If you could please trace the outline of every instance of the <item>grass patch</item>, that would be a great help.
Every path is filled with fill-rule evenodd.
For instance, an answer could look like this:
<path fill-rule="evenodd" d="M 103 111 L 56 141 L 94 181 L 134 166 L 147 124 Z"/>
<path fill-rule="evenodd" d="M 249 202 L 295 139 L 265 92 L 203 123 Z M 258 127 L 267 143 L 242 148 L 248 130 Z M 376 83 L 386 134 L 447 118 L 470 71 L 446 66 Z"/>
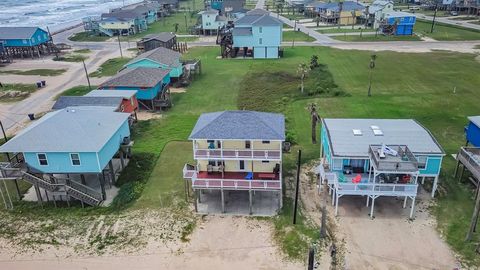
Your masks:
<path fill-rule="evenodd" d="M 199 40 L 199 37 L 177 37 L 177 41 L 180 42 L 194 42 Z"/>
<path fill-rule="evenodd" d="M 3 87 L 0 88 L 0 102 L 14 102 L 22 100 L 26 98 L 32 93 L 40 89 L 34 84 L 23 84 L 19 83 L 21 84 L 3 84 Z"/>
<path fill-rule="evenodd" d="M 91 51 L 90 49 L 89 49 L 77 49 L 79 50 L 74 50 L 73 53 L 87 54 L 92 52 Z"/>
<path fill-rule="evenodd" d="M 62 74 L 66 72 L 68 70 L 66 69 L 34 69 L 30 70 L 0 70 L 0 74 L 6 74 L 25 75 L 30 75 L 49 76 L 57 76 Z"/>
<path fill-rule="evenodd" d="M 427 36 L 436 40 L 448 41 L 459 40 L 480 40 L 480 30 L 470 29 L 454 25 L 437 22 L 435 23 L 434 32 L 430 34 L 431 28 L 431 21 L 420 20 L 418 18 L 414 27 L 414 33 L 421 34 Z"/>
<path fill-rule="evenodd" d="M 295 40 L 296 41 L 303 41 L 310 42 L 315 41 L 315 38 L 312 37 L 302 32 L 296 31 L 283 31 L 282 33 L 283 37 L 283 41 L 287 41 L 286 42 Z"/>
<path fill-rule="evenodd" d="M 61 56 L 53 58 L 53 61 L 73 62 L 81 62 L 87 59 L 88 57 L 84 55 L 80 54 L 75 54 L 71 53 L 73 54 L 68 54 Z"/>
<path fill-rule="evenodd" d="M 422 39 L 421 38 L 415 35 L 409 36 L 387 36 L 380 34 L 376 35 L 378 36 L 372 35 L 365 35 L 361 36 L 357 35 L 332 36 L 332 38 L 338 40 L 342 41 L 361 42 L 365 42 L 386 41 L 419 41 Z"/>
<path fill-rule="evenodd" d="M 76 86 L 71 88 L 70 88 L 59 94 L 55 97 L 55 101 L 56 100 L 61 96 L 82 96 L 86 94 L 91 91 L 88 86 Z M 96 89 L 96 86 L 92 86 L 91 89 Z"/>
<path fill-rule="evenodd" d="M 120 58 L 114 58 L 110 59 L 103 63 L 101 65 L 97 70 L 89 74 L 92 77 L 99 77 L 112 76 L 116 74 L 119 70 L 123 68 L 124 65 L 128 63 L 131 59 L 132 58 L 122 58 L 118 57 Z"/>
<path fill-rule="evenodd" d="M 344 33 L 361 32 L 375 32 L 375 30 L 370 28 L 366 29 L 353 28 L 353 30 L 350 26 L 350 28 L 335 28 L 323 29 L 315 30 L 318 32 L 323 34 L 336 33 Z"/>
<path fill-rule="evenodd" d="M 106 41 L 112 37 L 104 36 L 94 35 L 87 32 L 78 32 L 80 33 L 76 33 L 69 37 L 67 38 L 71 41 L 78 42 L 102 42 Z"/>

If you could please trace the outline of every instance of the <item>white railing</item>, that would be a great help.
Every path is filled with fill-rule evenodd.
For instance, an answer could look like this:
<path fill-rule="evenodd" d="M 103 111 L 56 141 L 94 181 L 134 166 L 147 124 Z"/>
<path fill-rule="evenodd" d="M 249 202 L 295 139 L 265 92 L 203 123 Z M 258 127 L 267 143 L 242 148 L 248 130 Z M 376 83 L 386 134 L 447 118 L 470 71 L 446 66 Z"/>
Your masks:
<path fill-rule="evenodd" d="M 191 179 L 196 172 L 196 168 L 192 165 L 188 164 L 185 164 L 183 170 L 183 178 L 187 179 Z"/>
<path fill-rule="evenodd" d="M 250 190 L 248 189 L 257 190 L 281 190 L 281 180 L 256 180 L 234 179 L 212 179 L 198 178 L 196 172 L 192 177 L 192 188 L 219 189 L 223 189 L 232 190 L 230 189 L 239 190 Z"/>
<path fill-rule="evenodd" d="M 417 194 L 418 184 L 395 184 L 373 183 L 344 183 L 336 182 L 335 186 L 337 194 L 348 195 L 370 195 L 393 196 L 414 196 Z"/>
<path fill-rule="evenodd" d="M 480 148 L 470 147 L 462 147 L 460 151 L 459 152 L 457 159 L 461 161 L 465 166 L 467 166 L 471 173 L 476 177 L 480 177 L 480 160 L 473 157 L 476 156 L 480 156 Z"/>
<path fill-rule="evenodd" d="M 194 158 L 196 159 L 200 158 L 211 159 L 248 159 L 271 160 L 281 160 L 281 150 L 262 150 L 240 149 L 224 149 L 220 148 L 218 149 L 194 149 Z"/>

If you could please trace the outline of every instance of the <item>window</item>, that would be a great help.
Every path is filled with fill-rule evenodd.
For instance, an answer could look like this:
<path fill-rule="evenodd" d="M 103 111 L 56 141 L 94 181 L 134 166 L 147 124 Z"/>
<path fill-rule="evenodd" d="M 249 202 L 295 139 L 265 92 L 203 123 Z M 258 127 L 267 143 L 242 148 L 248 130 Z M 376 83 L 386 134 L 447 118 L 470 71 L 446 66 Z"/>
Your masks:
<path fill-rule="evenodd" d="M 262 160 L 262 163 L 269 163 L 269 160 Z"/>
<path fill-rule="evenodd" d="M 215 160 L 209 160 L 208 163 L 208 165 L 215 166 L 217 166 L 217 161 Z"/>
<path fill-rule="evenodd" d="M 37 157 L 40 165 L 43 166 L 48 166 L 48 162 L 47 157 L 45 153 L 40 153 L 36 155 L 38 156 Z"/>
<path fill-rule="evenodd" d="M 426 156 L 417 156 L 418 166 L 419 169 L 425 169 L 427 167 L 428 157 Z"/>
<path fill-rule="evenodd" d="M 250 149 L 251 147 L 251 141 L 245 141 L 245 147 L 246 149 Z"/>
<path fill-rule="evenodd" d="M 259 38 L 259 44 L 262 44 L 262 40 L 263 42 L 262 38 Z"/>
<path fill-rule="evenodd" d="M 245 170 L 245 164 L 244 160 L 240 160 L 239 163 L 239 169 L 241 170 Z"/>
<path fill-rule="evenodd" d="M 263 143 L 261 144 L 270 144 L 270 141 L 266 140 L 261 142 Z"/>
<path fill-rule="evenodd" d="M 263 32 L 263 28 L 261 27 L 259 27 L 259 33 L 262 33 Z"/>
<path fill-rule="evenodd" d="M 80 161 L 80 157 L 78 153 L 71 153 L 70 156 L 72 165 L 75 166 L 79 166 L 81 164 Z"/>
<path fill-rule="evenodd" d="M 342 170 L 343 168 L 343 160 L 341 159 L 332 159 L 333 166 L 333 170 Z"/>
<path fill-rule="evenodd" d="M 23 44 L 27 44 L 28 42 L 28 41 L 24 39 L 23 41 L 22 39 Z"/>

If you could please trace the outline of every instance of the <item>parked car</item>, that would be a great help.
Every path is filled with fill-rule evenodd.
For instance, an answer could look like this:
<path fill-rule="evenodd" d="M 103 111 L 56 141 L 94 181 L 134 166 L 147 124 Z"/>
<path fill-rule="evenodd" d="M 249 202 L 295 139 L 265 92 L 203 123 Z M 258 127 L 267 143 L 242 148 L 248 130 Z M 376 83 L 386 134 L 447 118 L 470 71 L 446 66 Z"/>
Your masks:
<path fill-rule="evenodd" d="M 456 11 L 451 11 L 449 12 L 451 16 L 458 16 L 458 12 Z"/>

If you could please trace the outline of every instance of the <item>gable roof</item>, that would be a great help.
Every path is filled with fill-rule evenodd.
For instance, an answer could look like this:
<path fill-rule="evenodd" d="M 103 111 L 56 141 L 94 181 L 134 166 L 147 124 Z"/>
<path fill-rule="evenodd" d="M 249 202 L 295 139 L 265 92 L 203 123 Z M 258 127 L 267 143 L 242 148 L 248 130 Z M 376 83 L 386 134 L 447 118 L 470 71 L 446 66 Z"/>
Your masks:
<path fill-rule="evenodd" d="M 274 26 L 283 25 L 283 22 L 278 19 L 271 16 L 270 16 L 268 11 L 266 11 L 258 9 L 253 9 L 255 10 L 248 11 L 245 16 L 242 17 L 235 21 L 235 25 L 241 25 L 264 26 Z"/>
<path fill-rule="evenodd" d="M 32 37 L 39 28 L 42 32 L 47 32 L 42 29 L 38 27 L 0 27 L 0 40 L 19 39 L 28 39 L 32 38 Z"/>
<path fill-rule="evenodd" d="M 53 110 L 57 110 L 62 109 L 69 107 L 88 106 L 98 106 L 111 107 L 115 109 L 119 108 L 123 100 L 123 97 L 106 97 L 84 96 L 61 96 L 55 103 L 52 107 Z"/>
<path fill-rule="evenodd" d="M 361 10 L 365 9 L 365 6 L 359 3 L 351 1 L 344 1 L 342 7 L 342 11 L 346 11 Z M 331 2 L 329 3 L 322 3 L 315 6 L 317 9 L 321 9 L 330 10 L 334 12 L 339 12 L 340 10 L 340 6 L 339 2 Z"/>
<path fill-rule="evenodd" d="M 200 116 L 188 139 L 227 139 L 250 140 L 285 140 L 285 123 L 284 116 L 280 114 L 251 111 L 224 111 L 220 112 L 205 113 Z"/>
<path fill-rule="evenodd" d="M 136 95 L 137 91 L 138 90 L 124 90 L 120 91 L 116 90 L 93 90 L 83 96 L 90 97 L 119 97 L 123 99 L 129 99 L 135 95 Z"/>
<path fill-rule="evenodd" d="M 398 145 L 407 145 L 414 154 L 434 154 L 443 155 L 444 151 L 430 132 L 416 121 L 412 119 L 323 119 L 322 124 L 326 130 L 333 155 L 343 157 L 368 157 L 368 151 L 369 145 L 375 144 Z M 377 126 L 384 134 L 380 136 L 373 134 L 372 126 Z M 360 130 L 361 135 L 354 135 L 353 129 Z"/>
<path fill-rule="evenodd" d="M 159 47 L 159 48 L 154 49 L 141 54 L 127 63 L 125 66 L 127 66 L 133 63 L 135 63 L 141 60 L 146 59 L 162 64 L 169 66 L 177 67 L 178 65 L 178 61 L 180 60 L 181 54 L 175 51 L 163 47 Z"/>
<path fill-rule="evenodd" d="M 142 38 L 143 42 L 146 42 L 152 40 L 157 40 L 162 42 L 166 42 L 176 37 L 176 35 L 170 32 L 160 32 L 162 33 L 155 34 L 151 34 L 147 35 Z"/>
<path fill-rule="evenodd" d="M 119 73 L 100 85 L 100 87 L 144 87 L 149 88 L 154 87 L 158 84 L 162 82 L 163 78 L 169 74 L 170 70 L 157 68 L 136 67 L 132 69 L 125 69 L 120 72 Z"/>
<path fill-rule="evenodd" d="M 469 119 L 468 120 L 480 128 L 480 116 L 471 116 L 467 118 Z"/>
<path fill-rule="evenodd" d="M 114 19 L 122 21 L 135 19 L 140 16 L 139 15 L 139 14 L 133 10 L 119 10 L 109 13 L 105 13 L 101 14 L 102 19 Z"/>
<path fill-rule="evenodd" d="M 68 108 L 48 113 L 38 120 L 23 130 L 10 140 L 0 147 L 0 152 L 99 152 L 131 115 L 127 113 L 113 112 L 109 107 L 76 107 L 74 108 Z"/>
<path fill-rule="evenodd" d="M 215 9 L 211 8 L 206 8 L 208 9 L 203 10 L 197 13 L 200 15 L 207 14 L 211 15 L 215 15 L 219 13 L 219 11 Z"/>

